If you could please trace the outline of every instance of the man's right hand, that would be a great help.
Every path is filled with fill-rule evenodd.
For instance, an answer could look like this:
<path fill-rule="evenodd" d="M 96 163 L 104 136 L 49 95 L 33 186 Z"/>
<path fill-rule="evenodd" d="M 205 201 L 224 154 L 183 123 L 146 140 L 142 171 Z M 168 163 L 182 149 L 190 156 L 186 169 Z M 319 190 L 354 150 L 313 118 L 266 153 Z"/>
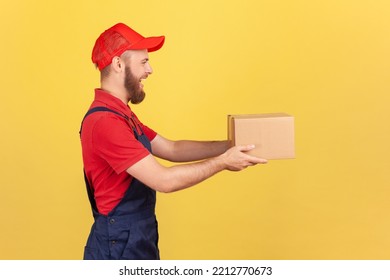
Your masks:
<path fill-rule="evenodd" d="M 257 164 L 263 164 L 267 163 L 267 159 L 263 159 L 253 156 L 249 155 L 245 153 L 251 150 L 256 146 L 253 145 L 249 145 L 245 146 L 235 146 L 226 151 L 224 154 L 220 155 L 221 158 L 226 166 L 225 169 L 232 171 L 240 171 L 248 167 L 249 166 L 253 166 Z"/>

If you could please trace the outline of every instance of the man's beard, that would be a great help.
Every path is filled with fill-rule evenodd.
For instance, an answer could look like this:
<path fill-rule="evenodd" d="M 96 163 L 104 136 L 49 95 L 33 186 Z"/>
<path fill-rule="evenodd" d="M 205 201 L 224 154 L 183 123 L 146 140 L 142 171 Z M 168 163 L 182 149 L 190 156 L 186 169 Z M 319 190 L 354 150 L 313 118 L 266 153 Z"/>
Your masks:
<path fill-rule="evenodd" d="M 141 103 L 144 99 L 145 97 L 145 93 L 141 87 L 140 88 L 140 83 L 139 79 L 136 78 L 131 71 L 129 66 L 125 66 L 125 78 L 124 85 L 129 95 L 130 102 L 133 104 L 137 104 Z"/>

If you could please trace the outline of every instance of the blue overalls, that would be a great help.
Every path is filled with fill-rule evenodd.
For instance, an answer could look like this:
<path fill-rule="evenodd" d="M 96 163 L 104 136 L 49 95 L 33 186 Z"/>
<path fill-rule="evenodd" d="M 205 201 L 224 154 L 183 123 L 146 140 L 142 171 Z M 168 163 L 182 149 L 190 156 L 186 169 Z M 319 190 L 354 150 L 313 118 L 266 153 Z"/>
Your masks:
<path fill-rule="evenodd" d="M 139 181 L 134 177 L 131 183 L 123 198 L 117 206 L 106 216 L 99 213 L 96 206 L 93 191 L 84 172 L 88 195 L 93 213 L 94 221 L 84 252 L 84 260 L 124 259 L 143 260 L 159 260 L 158 237 L 158 227 L 155 214 L 156 196 L 156 192 Z M 137 124 L 126 116 L 105 107 L 96 107 L 89 110 L 83 119 L 92 113 L 100 111 L 108 111 L 124 117 L 132 128 L 136 139 L 139 141 L 151 152 L 151 143 L 138 125 L 140 133 L 137 130 Z"/>

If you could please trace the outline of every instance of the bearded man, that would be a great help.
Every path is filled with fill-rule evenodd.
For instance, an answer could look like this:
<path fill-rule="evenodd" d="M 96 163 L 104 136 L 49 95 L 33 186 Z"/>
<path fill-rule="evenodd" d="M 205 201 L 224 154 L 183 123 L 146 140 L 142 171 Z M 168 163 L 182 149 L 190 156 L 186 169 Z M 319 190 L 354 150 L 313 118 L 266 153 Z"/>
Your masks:
<path fill-rule="evenodd" d="M 95 98 L 83 120 L 80 132 L 85 180 L 94 220 L 84 251 L 84 259 L 159 259 L 157 219 L 155 213 L 156 191 L 167 193 L 191 187 L 223 170 L 238 171 L 260 163 L 266 163 L 266 160 L 250 156 L 245 153 L 254 147 L 253 145 L 230 147 L 229 141 L 191 141 L 187 140 L 175 141 L 168 140 L 141 122 L 129 106 L 129 102 L 136 104 L 142 102 L 145 96 L 142 81 L 148 78 L 153 72 L 149 60 L 149 52 L 157 51 L 164 45 L 165 36 L 146 38 L 123 23 L 118 23 L 102 33 L 97 39 L 92 52 L 92 61 L 100 71 L 101 85 L 95 92 Z M 167 167 L 160 164 L 155 157 L 175 162 L 191 162 Z"/>

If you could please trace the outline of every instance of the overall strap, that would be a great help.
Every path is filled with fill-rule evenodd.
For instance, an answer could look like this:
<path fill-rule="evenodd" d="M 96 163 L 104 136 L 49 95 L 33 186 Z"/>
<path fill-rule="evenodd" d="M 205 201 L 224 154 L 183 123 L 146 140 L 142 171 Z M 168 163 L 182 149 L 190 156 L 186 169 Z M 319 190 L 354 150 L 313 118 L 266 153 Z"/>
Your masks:
<path fill-rule="evenodd" d="M 116 111 L 108 108 L 106 107 L 93 107 L 95 108 L 91 108 L 85 115 L 81 123 L 81 128 L 80 126 L 79 134 L 81 135 L 82 126 L 84 121 L 86 117 L 93 113 L 98 112 L 110 112 L 120 116 L 124 118 L 128 121 L 129 121 L 129 117 Z"/>
<path fill-rule="evenodd" d="M 92 108 L 88 111 L 84 117 L 84 119 L 89 115 L 95 112 L 102 111 L 104 111 L 111 112 L 120 116 L 121 116 L 127 120 L 130 119 L 127 116 L 116 111 L 106 107 L 95 107 L 93 108 Z"/>
<path fill-rule="evenodd" d="M 137 134 L 143 134 L 143 130 L 142 129 L 133 118 L 129 118 L 128 116 L 111 109 L 106 107 L 101 106 L 99 107 L 95 107 L 90 109 L 85 115 L 81 123 L 81 128 L 80 126 L 79 134 L 81 135 L 82 126 L 84 121 L 86 117 L 93 113 L 98 112 L 110 112 L 120 116 L 124 118 L 128 123 L 133 130 L 134 132 L 134 128 L 137 132 Z"/>
<path fill-rule="evenodd" d="M 84 176 L 84 180 L 86 185 L 86 188 L 88 196 L 88 197 L 92 210 L 94 218 L 98 213 L 98 211 L 95 199 L 94 198 L 94 189 L 90 186 L 89 181 L 85 172 L 85 169 L 83 169 Z"/>

